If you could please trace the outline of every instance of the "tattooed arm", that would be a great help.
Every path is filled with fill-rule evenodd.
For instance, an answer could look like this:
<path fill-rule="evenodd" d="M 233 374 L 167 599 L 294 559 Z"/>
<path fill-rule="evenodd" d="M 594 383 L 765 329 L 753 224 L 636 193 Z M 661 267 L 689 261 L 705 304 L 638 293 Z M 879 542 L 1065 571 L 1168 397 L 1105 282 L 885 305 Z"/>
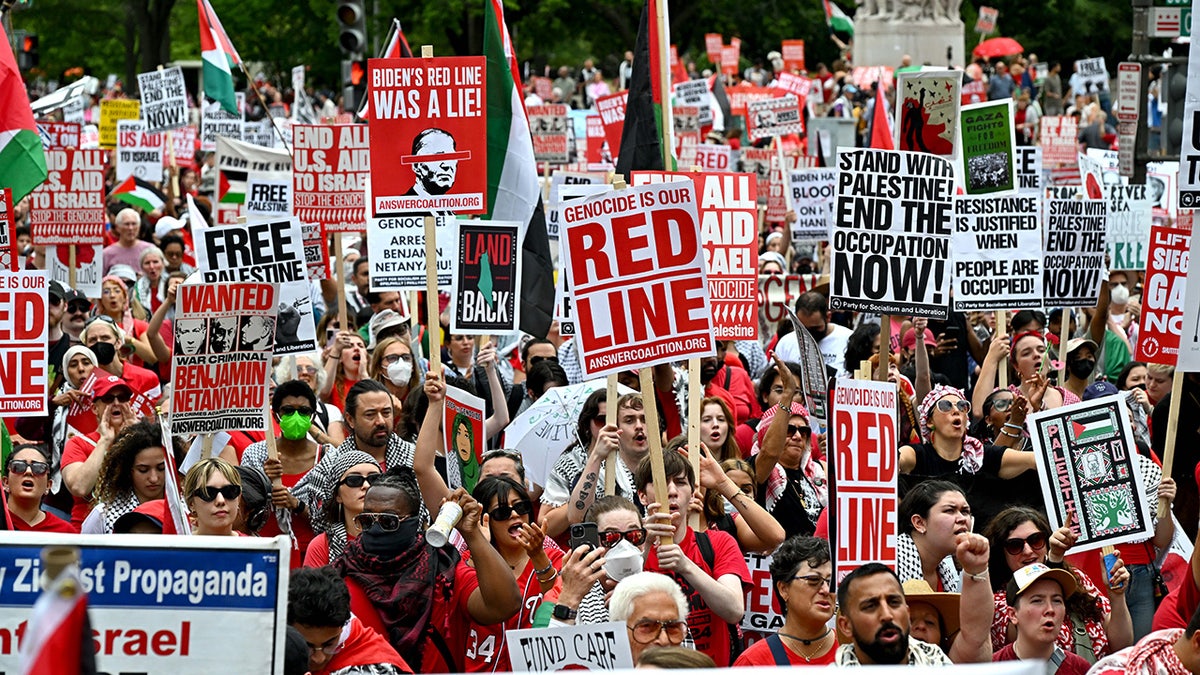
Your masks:
<path fill-rule="evenodd" d="M 609 425 L 602 428 L 589 451 L 585 465 L 567 503 L 567 516 L 568 524 L 583 522 L 586 512 L 595 501 L 597 492 L 604 480 L 604 470 L 616 470 L 615 461 L 618 445 L 618 435 L 616 426 Z M 607 459 L 611 460 L 603 470 L 602 463 Z"/>

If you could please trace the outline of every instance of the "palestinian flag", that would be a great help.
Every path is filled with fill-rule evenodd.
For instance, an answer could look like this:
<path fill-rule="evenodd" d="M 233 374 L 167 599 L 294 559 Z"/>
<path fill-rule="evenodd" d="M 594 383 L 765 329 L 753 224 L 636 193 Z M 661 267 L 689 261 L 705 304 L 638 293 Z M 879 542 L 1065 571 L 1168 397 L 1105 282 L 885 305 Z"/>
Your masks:
<path fill-rule="evenodd" d="M 190 523 L 184 511 L 179 497 L 181 493 L 178 481 L 179 472 L 176 464 L 173 450 L 174 446 L 167 416 L 162 416 L 160 420 L 160 431 L 163 443 L 165 464 L 167 468 L 165 472 L 165 486 L 164 495 L 168 513 L 170 517 L 163 520 L 163 534 L 177 534 L 184 535 L 191 534 Z"/>
<path fill-rule="evenodd" d="M 542 204 L 542 195 L 514 49 L 505 24 L 502 0 L 487 0 L 484 33 L 484 54 L 486 58 L 488 165 L 487 219 L 528 223 L 521 252 L 522 260 L 520 329 L 536 337 L 543 337 L 548 333 L 553 316 L 555 293 L 554 273 Z"/>
<path fill-rule="evenodd" d="M 675 166 L 666 166 L 663 147 L 674 148 L 669 95 L 663 95 L 668 91 L 667 64 L 663 62 L 665 53 L 664 44 L 660 43 L 658 13 L 660 8 L 666 21 L 666 0 L 645 0 L 635 47 L 623 131 L 617 159 L 616 173 L 625 175 L 627 180 L 633 170 L 674 170 Z"/>
<path fill-rule="evenodd" d="M 241 65 L 242 61 L 208 0 L 197 0 L 198 6 L 200 40 L 202 53 L 204 93 L 209 99 L 220 102 L 222 109 L 233 115 L 240 115 L 237 105 L 231 67 Z"/>
<path fill-rule="evenodd" d="M 829 0 L 823 0 L 827 24 L 830 32 L 843 33 L 853 37 L 854 33 L 854 25 L 852 20 L 835 4 Z"/>
<path fill-rule="evenodd" d="M 885 86 L 881 80 L 876 85 L 876 98 L 874 102 L 872 118 L 870 122 L 871 132 L 869 147 L 876 149 L 895 150 L 891 120 L 888 113 L 888 105 L 885 93 Z"/>
<path fill-rule="evenodd" d="M 0 49 L 0 188 L 11 188 L 13 206 L 48 178 L 43 146 L 32 112 L 27 92 L 10 45 L 9 39 L 0 24 L 0 41 L 3 45 Z"/>
<path fill-rule="evenodd" d="M 114 198 L 138 208 L 148 213 L 162 209 L 165 203 L 165 196 L 149 183 L 130 175 L 126 180 L 119 185 L 109 194 L 109 198 Z"/>
<path fill-rule="evenodd" d="M 1076 442 L 1085 442 L 1100 438 L 1107 438 L 1114 434 L 1116 429 L 1112 415 L 1107 412 L 1097 417 L 1085 418 L 1081 421 L 1072 418 L 1071 423 Z"/>
<path fill-rule="evenodd" d="M 407 41 L 399 20 L 394 18 L 386 40 L 378 58 L 412 58 L 413 54 Z M 369 121 L 369 96 L 364 96 L 362 104 L 356 115 L 361 119 Z"/>
<path fill-rule="evenodd" d="M 46 585 L 33 607 L 20 648 L 17 671 L 23 675 L 93 675 L 97 672 L 90 624 L 87 609 L 87 597 L 84 592 L 78 565 L 70 565 Z"/>

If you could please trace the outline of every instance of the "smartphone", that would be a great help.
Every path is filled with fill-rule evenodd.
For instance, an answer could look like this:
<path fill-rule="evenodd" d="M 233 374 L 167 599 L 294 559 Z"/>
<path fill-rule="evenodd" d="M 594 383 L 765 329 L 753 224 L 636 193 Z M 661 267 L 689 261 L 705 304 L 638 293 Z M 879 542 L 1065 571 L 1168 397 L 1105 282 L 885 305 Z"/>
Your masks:
<path fill-rule="evenodd" d="M 585 522 L 571 525 L 570 529 L 569 546 L 570 550 L 573 550 L 580 546 L 585 545 L 591 548 L 588 550 L 600 548 L 597 523 L 592 522 Z"/>
<path fill-rule="evenodd" d="M 949 341 L 950 340 L 959 341 L 960 329 L 956 324 L 947 324 L 943 331 L 944 338 Z"/>

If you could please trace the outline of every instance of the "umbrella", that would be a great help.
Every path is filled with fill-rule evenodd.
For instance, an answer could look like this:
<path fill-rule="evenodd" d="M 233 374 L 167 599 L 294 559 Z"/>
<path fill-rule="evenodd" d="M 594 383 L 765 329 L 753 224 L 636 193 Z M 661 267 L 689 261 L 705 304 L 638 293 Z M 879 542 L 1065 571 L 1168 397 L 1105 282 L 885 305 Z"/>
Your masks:
<path fill-rule="evenodd" d="M 512 421 L 505 431 L 505 447 L 514 448 L 521 453 L 527 476 L 533 483 L 544 486 L 554 464 L 565 448 L 576 438 L 577 424 L 584 402 L 594 392 L 605 388 L 607 379 L 601 378 L 578 384 L 552 388 Z M 632 389 L 618 384 L 618 394 L 634 393 Z"/>
<path fill-rule="evenodd" d="M 1021 44 L 1012 38 L 1004 37 L 997 37 L 985 40 L 979 43 L 973 51 L 974 56 L 988 59 L 1014 55 L 1023 53 L 1024 49 Z"/>

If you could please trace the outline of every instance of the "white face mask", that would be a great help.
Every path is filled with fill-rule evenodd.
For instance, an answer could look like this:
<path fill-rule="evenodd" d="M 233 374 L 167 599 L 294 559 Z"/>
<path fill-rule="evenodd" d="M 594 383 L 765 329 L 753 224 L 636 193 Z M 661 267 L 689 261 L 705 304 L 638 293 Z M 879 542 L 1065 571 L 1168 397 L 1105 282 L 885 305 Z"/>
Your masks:
<path fill-rule="evenodd" d="M 386 367 L 386 374 L 390 382 L 394 385 L 399 386 L 403 386 L 409 383 L 413 370 L 413 366 L 411 362 L 401 359 Z"/>
<path fill-rule="evenodd" d="M 1128 302 L 1130 295 L 1128 288 L 1124 285 L 1119 285 L 1112 288 L 1111 287 L 1110 296 L 1112 304 L 1124 304 Z"/>

